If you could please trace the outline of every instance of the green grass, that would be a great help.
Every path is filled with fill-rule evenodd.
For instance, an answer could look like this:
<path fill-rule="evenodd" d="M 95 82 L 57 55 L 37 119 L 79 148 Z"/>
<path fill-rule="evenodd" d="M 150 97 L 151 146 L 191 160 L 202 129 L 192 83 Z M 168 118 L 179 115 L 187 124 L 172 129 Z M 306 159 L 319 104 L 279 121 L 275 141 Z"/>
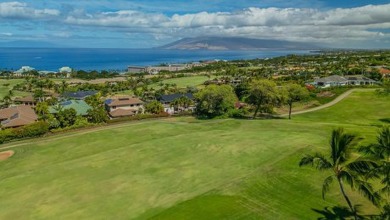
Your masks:
<path fill-rule="evenodd" d="M 4 79 L 0 79 L 0 99 L 3 99 L 13 87 L 15 85 L 19 83 L 24 81 L 24 79 L 8 79 L 10 80 Z M 27 94 L 27 93 L 22 92 L 18 91 L 14 91 L 14 96 L 23 96 Z"/>
<path fill-rule="evenodd" d="M 336 186 L 332 188 L 325 201 L 321 197 L 322 180 L 327 173 L 321 173 L 309 167 L 298 168 L 298 161 L 306 153 L 317 151 L 326 151 L 328 138 L 332 129 L 341 126 L 365 139 L 363 143 L 374 141 L 380 118 L 390 118 L 390 99 L 377 97 L 374 92 L 359 91 L 333 107 L 317 112 L 294 116 L 292 120 L 198 120 L 191 118 L 173 118 L 162 120 L 137 122 L 112 126 L 107 129 L 82 133 L 70 133 L 38 139 L 19 142 L 13 157 L 0 163 L 0 219 L 218 219 L 315 219 L 322 216 L 311 209 L 321 209 L 345 204 Z M 350 192 L 353 203 L 364 204 L 363 212 L 372 214 L 378 211 L 363 198 L 356 193 Z"/>
<path fill-rule="evenodd" d="M 190 77 L 186 77 L 167 79 L 162 81 L 162 83 L 167 84 L 176 84 L 178 88 L 185 88 L 189 86 L 193 87 L 197 87 L 198 86 L 203 85 L 204 82 L 209 79 L 207 76 L 192 76 Z M 151 87 L 155 89 L 159 89 L 160 88 L 159 84 L 161 83 L 156 83 L 151 85 Z M 212 79 L 212 78 L 213 77 L 209 78 Z"/>

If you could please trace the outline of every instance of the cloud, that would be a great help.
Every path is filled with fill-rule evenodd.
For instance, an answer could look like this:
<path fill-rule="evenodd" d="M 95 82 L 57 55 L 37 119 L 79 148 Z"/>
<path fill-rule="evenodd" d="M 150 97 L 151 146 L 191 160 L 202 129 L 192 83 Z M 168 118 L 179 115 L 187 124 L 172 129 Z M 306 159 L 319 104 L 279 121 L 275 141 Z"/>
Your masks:
<path fill-rule="evenodd" d="M 192 13 L 165 14 L 161 12 L 146 12 L 141 9 L 121 10 L 99 11 L 95 8 L 93 12 L 76 7 L 66 7 L 59 9 L 39 9 L 22 2 L 6 2 L 0 4 L 0 19 L 10 19 L 14 21 L 32 23 L 37 22 L 49 24 L 44 27 L 49 31 L 54 32 L 53 36 L 64 37 L 76 36 L 80 31 L 99 32 L 106 36 L 110 33 L 123 36 L 146 36 L 143 38 L 168 41 L 186 37 L 207 36 L 235 36 L 268 39 L 279 39 L 286 40 L 325 43 L 337 43 L 341 45 L 347 42 L 369 42 L 374 40 L 386 42 L 390 39 L 390 4 L 378 5 L 369 5 L 352 8 L 340 8 L 325 10 L 309 7 L 305 8 L 295 7 L 282 8 L 272 7 L 263 8 L 259 7 L 251 7 L 234 11 L 230 10 L 222 11 L 203 11 Z M 307 0 L 298 0 L 303 4 Z"/>
<path fill-rule="evenodd" d="M 22 18 L 31 19 L 29 18 L 38 19 L 47 18 L 59 16 L 60 15 L 60 11 L 55 9 L 36 9 L 28 7 L 29 6 L 25 3 L 19 2 L 3 2 L 5 3 L 0 3 L 0 18 Z"/>
<path fill-rule="evenodd" d="M 154 34 L 160 38 L 164 35 L 175 37 L 186 37 L 202 35 L 221 36 L 244 36 L 256 38 L 271 38 L 301 41 L 326 42 L 330 43 L 340 40 L 361 40 L 373 38 L 384 38 L 389 37 L 388 34 L 370 31 L 367 29 L 378 28 L 390 29 L 390 4 L 384 5 L 369 5 L 361 7 L 346 9 L 337 9 L 322 11 L 317 9 L 303 8 L 259 8 L 253 7 L 238 11 L 232 12 L 204 12 L 184 14 L 176 14 L 169 16 L 159 13 L 147 13 L 136 11 L 124 11 L 106 12 L 91 14 L 84 14 L 84 16 L 68 16 L 64 22 L 68 24 L 108 28 L 118 28 L 122 31 Z"/>

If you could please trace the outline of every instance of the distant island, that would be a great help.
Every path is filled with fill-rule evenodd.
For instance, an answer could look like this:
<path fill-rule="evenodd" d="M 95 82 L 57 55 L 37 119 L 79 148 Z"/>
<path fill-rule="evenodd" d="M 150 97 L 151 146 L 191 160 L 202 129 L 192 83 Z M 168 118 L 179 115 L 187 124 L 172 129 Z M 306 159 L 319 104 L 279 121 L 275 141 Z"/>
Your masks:
<path fill-rule="evenodd" d="M 310 43 L 295 42 L 279 40 L 257 39 L 248 38 L 240 37 L 198 37 L 194 38 L 185 38 L 163 46 L 157 48 L 160 49 L 187 50 L 311 50 L 320 49 L 319 45 L 315 45 Z"/>

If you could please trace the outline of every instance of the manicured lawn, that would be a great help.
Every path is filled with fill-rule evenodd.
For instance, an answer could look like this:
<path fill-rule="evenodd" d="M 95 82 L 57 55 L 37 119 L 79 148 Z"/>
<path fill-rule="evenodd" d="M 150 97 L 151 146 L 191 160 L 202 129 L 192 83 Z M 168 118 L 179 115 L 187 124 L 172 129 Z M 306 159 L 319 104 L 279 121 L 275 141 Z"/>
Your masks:
<path fill-rule="evenodd" d="M 8 80 L 4 79 L 0 79 L 0 99 L 3 99 L 13 87 L 15 85 L 19 83 L 24 81 L 24 79 L 10 79 Z M 14 96 L 23 96 L 27 94 L 27 93 L 16 91 L 14 91 Z"/>
<path fill-rule="evenodd" d="M 204 76 L 192 76 L 190 77 L 186 77 L 167 79 L 162 81 L 162 83 L 167 84 L 176 84 L 178 88 L 185 88 L 188 86 L 196 87 L 200 85 L 203 85 L 204 82 L 209 79 L 208 77 Z M 150 86 L 153 88 L 158 89 L 160 88 L 159 83 L 157 83 Z M 209 78 L 212 79 L 213 77 Z"/>
<path fill-rule="evenodd" d="M 133 122 L 128 124 L 115 125 L 104 130 L 70 133 L 46 138 L 14 143 L 20 145 L 12 149 L 17 153 L 8 160 L 0 162 L 0 219 L 181 219 L 316 219 L 323 216 L 312 209 L 320 210 L 337 205 L 347 206 L 335 185 L 330 191 L 325 201 L 321 197 L 322 181 L 325 175 L 309 167 L 298 168 L 298 161 L 306 153 L 317 151 L 326 151 L 329 134 L 333 128 L 343 126 L 348 131 L 365 138 L 362 143 L 373 141 L 381 118 L 390 118 L 390 98 L 379 98 L 372 92 L 360 91 L 329 109 L 302 115 L 293 116 L 293 120 L 198 120 L 191 118 L 171 118 L 162 120 Z M 374 214 L 377 210 L 356 193 L 349 192 L 354 203 L 362 204 L 364 213 Z"/>

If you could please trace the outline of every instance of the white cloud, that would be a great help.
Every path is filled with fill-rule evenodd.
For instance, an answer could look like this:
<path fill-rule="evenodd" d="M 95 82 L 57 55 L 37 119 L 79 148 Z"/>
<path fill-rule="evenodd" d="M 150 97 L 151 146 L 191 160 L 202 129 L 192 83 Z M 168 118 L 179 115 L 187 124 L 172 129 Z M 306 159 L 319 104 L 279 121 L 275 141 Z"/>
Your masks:
<path fill-rule="evenodd" d="M 149 33 L 160 38 L 164 35 L 174 37 L 190 37 L 202 35 L 217 36 L 243 36 L 257 38 L 265 38 L 284 39 L 298 41 L 307 41 L 329 43 L 350 40 L 360 40 L 379 39 L 390 38 L 387 33 L 369 31 L 369 29 L 386 29 L 390 28 L 390 4 L 385 5 L 369 5 L 362 7 L 347 9 L 336 9 L 325 11 L 321 11 L 317 9 L 303 8 L 256 8 L 252 7 L 247 9 L 234 12 L 217 12 L 213 13 L 203 12 L 182 15 L 176 14 L 169 16 L 158 13 L 145 13 L 137 11 L 122 11 L 99 13 L 82 17 L 70 16 L 66 18 L 65 22 L 69 24 L 109 28 L 120 28 L 122 31 L 144 33 Z"/>
<path fill-rule="evenodd" d="M 60 11 L 55 9 L 36 9 L 28 7 L 29 6 L 25 3 L 19 2 L 3 2 L 5 3 L 0 3 L 0 18 L 46 18 L 55 17 L 60 15 Z"/>
<path fill-rule="evenodd" d="M 365 41 L 380 40 L 384 42 L 390 39 L 389 28 L 390 30 L 390 4 L 380 5 L 368 5 L 361 7 L 342 9 L 321 10 L 312 8 L 264 8 L 252 7 L 232 12 L 204 12 L 168 15 L 161 13 L 150 13 L 134 10 L 125 10 L 89 13 L 81 9 L 76 9 L 62 13 L 55 9 L 37 9 L 20 2 L 0 3 L 0 19 L 15 18 L 31 22 L 38 20 L 46 19 L 59 26 L 56 35 L 62 37 L 77 35 L 77 30 L 84 29 L 97 31 L 123 33 L 132 35 L 147 34 L 157 40 L 199 36 L 239 36 L 268 39 L 278 39 L 298 41 L 307 41 L 323 43 L 338 43 L 342 44 L 349 41 Z"/>

